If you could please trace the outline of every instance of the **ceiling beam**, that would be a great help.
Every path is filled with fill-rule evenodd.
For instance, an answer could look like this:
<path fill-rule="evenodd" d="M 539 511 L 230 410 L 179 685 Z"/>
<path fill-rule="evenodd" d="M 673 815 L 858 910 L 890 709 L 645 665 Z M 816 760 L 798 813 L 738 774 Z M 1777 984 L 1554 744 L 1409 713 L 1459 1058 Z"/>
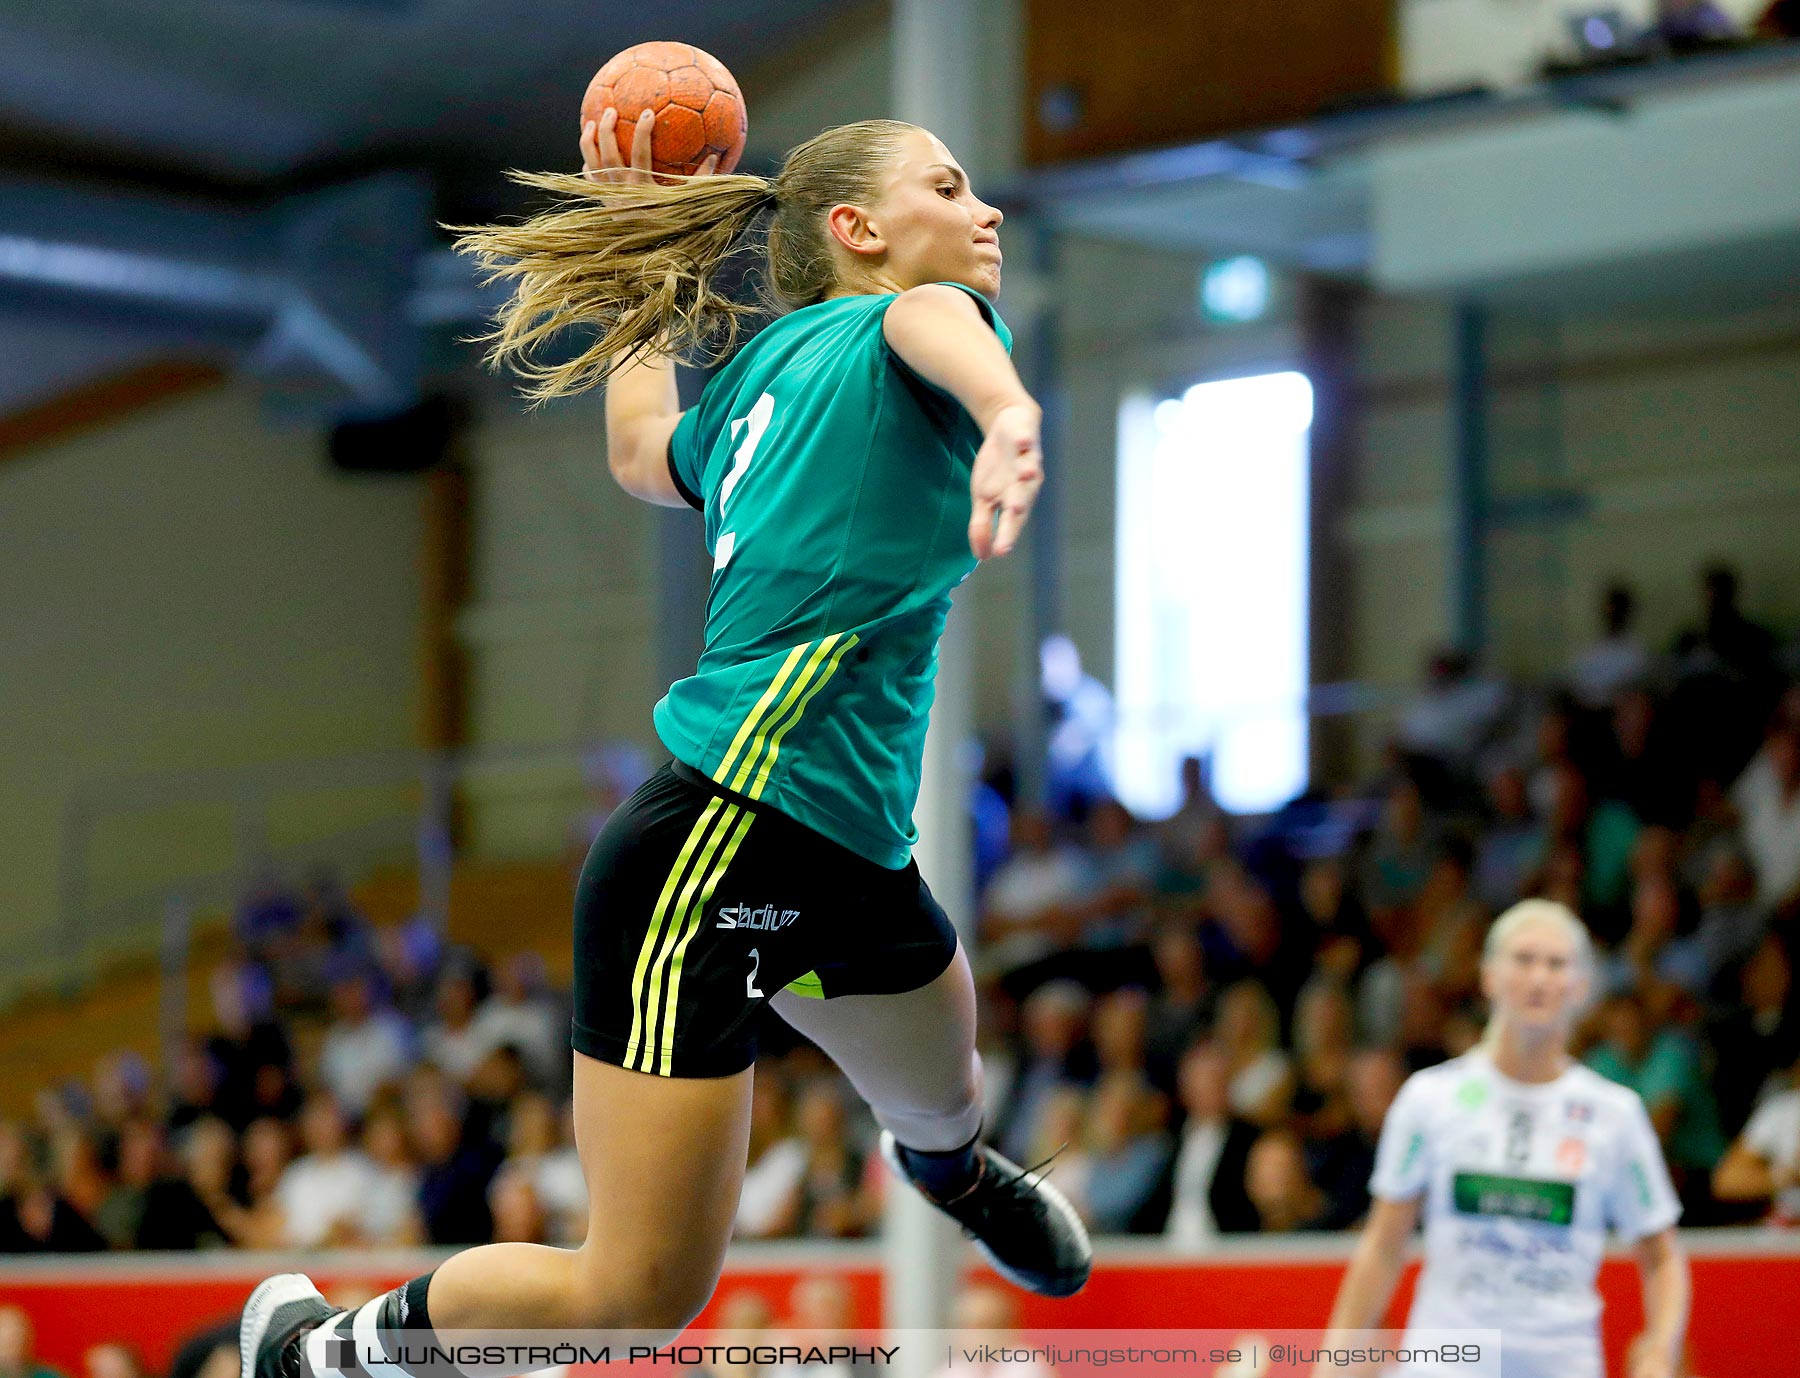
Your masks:
<path fill-rule="evenodd" d="M 181 395 L 216 385 L 226 376 L 218 367 L 199 361 L 172 358 L 153 361 L 109 376 L 87 382 L 58 395 L 0 417 L 0 465 L 48 444 L 119 421 L 136 412 Z"/>

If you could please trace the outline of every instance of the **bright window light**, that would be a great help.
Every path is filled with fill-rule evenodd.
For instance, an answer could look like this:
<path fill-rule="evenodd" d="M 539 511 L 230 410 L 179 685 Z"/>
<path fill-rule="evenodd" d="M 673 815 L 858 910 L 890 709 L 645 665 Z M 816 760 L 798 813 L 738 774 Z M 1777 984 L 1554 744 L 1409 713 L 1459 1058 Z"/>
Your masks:
<path fill-rule="evenodd" d="M 1121 407 L 1119 433 L 1116 618 L 1117 787 L 1122 801 L 1141 815 L 1164 818 L 1178 805 L 1179 761 L 1189 754 L 1210 757 L 1213 794 L 1232 812 L 1264 812 L 1279 806 L 1307 787 L 1307 714 L 1309 439 L 1314 393 L 1304 374 L 1286 372 L 1196 385 L 1174 399 L 1135 395 Z"/>

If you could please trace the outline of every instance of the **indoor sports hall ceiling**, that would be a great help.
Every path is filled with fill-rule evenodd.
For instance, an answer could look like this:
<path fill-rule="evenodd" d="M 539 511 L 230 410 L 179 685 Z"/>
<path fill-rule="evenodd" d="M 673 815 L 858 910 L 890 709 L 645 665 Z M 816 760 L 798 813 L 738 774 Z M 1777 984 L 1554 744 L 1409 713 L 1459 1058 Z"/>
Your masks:
<path fill-rule="evenodd" d="M 8 0 L 0 9 L 0 169 L 157 182 L 186 189 L 268 191 L 395 163 L 428 168 L 456 203 L 459 191 L 492 181 L 496 166 L 552 166 L 571 158 L 575 104 L 593 71 L 614 51 L 646 38 L 692 39 L 725 59 L 742 76 L 777 60 L 821 25 L 871 5 L 833 0 L 758 0 L 748 5 L 709 0 L 661 0 L 645 7 L 612 0 L 108 0 Z"/>

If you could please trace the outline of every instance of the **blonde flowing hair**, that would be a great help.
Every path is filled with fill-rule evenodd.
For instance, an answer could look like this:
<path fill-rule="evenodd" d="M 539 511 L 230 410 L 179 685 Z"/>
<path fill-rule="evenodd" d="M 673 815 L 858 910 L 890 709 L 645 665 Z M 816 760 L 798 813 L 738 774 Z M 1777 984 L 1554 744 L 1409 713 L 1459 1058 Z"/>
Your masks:
<path fill-rule="evenodd" d="M 845 202 L 867 206 L 879 200 L 884 173 L 915 126 L 895 120 L 871 120 L 835 127 L 792 149 L 774 179 L 738 174 L 685 178 L 667 184 L 591 180 L 579 174 L 513 172 L 513 181 L 556 195 L 560 203 L 517 224 L 451 228 L 459 234 L 455 249 L 478 260 L 486 282 L 510 281 L 514 292 L 485 336 L 489 366 L 512 365 L 526 381 L 525 394 L 536 403 L 591 388 L 633 355 L 652 354 L 717 361 L 734 347 L 744 317 L 813 305 L 845 286 L 834 258 L 825 216 L 832 206 Z M 759 304 L 736 302 L 718 289 L 718 275 L 735 253 L 753 244 L 764 212 L 770 213 L 761 237 L 766 270 Z M 557 333 L 577 324 L 598 331 L 593 343 L 565 362 L 542 362 L 533 352 Z"/>

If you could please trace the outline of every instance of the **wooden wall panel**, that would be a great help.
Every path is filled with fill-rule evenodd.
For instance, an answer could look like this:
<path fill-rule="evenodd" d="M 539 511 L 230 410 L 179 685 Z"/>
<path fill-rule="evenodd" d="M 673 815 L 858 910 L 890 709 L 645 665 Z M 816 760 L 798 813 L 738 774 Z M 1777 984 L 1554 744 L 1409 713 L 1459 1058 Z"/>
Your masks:
<path fill-rule="evenodd" d="M 1305 119 L 1336 103 L 1393 87 L 1393 0 L 1129 0 L 1116 7 L 1099 7 L 1081 0 L 1026 0 L 1026 160 L 1033 165 L 1207 138 L 1250 128 Z"/>

